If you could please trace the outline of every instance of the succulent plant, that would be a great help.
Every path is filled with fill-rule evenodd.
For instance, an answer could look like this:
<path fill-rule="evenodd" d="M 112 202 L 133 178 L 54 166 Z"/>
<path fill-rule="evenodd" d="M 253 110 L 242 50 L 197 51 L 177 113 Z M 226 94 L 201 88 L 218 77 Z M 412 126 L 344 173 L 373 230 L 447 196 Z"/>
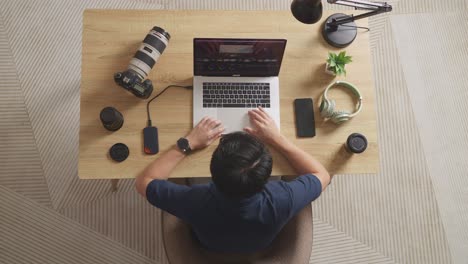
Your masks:
<path fill-rule="evenodd" d="M 330 52 L 327 61 L 328 65 L 328 69 L 335 73 L 338 76 L 344 74 L 346 77 L 346 74 L 345 65 L 350 63 L 351 61 L 352 63 L 352 57 L 350 56 L 346 56 L 346 51 L 343 51 L 338 54 Z"/>

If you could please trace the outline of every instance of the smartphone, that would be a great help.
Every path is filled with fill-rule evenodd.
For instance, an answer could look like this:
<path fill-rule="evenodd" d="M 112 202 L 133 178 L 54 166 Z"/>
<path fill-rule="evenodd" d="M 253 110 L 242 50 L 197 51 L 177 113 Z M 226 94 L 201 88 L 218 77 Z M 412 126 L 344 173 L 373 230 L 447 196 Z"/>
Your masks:
<path fill-rule="evenodd" d="M 311 98 L 300 98 L 294 100 L 294 109 L 295 117 L 296 133 L 298 137 L 313 137 L 316 135 L 314 113 L 313 102 Z"/>

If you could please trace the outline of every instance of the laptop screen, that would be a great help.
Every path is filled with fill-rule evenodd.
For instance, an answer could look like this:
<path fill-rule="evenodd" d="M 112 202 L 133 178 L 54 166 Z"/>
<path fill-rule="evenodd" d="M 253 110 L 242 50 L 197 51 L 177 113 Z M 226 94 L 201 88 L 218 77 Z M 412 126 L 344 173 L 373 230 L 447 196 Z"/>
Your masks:
<path fill-rule="evenodd" d="M 225 39 L 203 38 L 194 38 L 194 76 L 250 76 L 255 77 L 278 76 L 286 44 L 286 40 L 282 39 Z"/>

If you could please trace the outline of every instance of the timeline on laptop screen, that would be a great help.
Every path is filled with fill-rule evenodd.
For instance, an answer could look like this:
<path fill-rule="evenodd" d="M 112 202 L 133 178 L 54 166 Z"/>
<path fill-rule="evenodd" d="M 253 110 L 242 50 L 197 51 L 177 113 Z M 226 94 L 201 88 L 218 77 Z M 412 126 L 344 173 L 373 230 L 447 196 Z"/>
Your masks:
<path fill-rule="evenodd" d="M 254 50 L 254 46 L 252 45 L 220 45 L 220 53 L 231 54 L 237 54 L 235 53 L 242 54 L 252 54 Z"/>
<path fill-rule="evenodd" d="M 198 76 L 278 76 L 286 44 L 286 40 L 278 39 L 194 39 L 194 74 Z"/>

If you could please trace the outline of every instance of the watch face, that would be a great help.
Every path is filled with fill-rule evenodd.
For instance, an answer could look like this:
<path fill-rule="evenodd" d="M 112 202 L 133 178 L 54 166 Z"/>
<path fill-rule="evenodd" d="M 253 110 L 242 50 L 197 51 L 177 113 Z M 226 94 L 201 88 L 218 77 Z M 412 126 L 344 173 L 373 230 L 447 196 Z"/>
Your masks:
<path fill-rule="evenodd" d="M 177 146 L 184 152 L 188 152 L 190 149 L 188 140 L 184 138 L 180 138 L 177 142 Z"/>

